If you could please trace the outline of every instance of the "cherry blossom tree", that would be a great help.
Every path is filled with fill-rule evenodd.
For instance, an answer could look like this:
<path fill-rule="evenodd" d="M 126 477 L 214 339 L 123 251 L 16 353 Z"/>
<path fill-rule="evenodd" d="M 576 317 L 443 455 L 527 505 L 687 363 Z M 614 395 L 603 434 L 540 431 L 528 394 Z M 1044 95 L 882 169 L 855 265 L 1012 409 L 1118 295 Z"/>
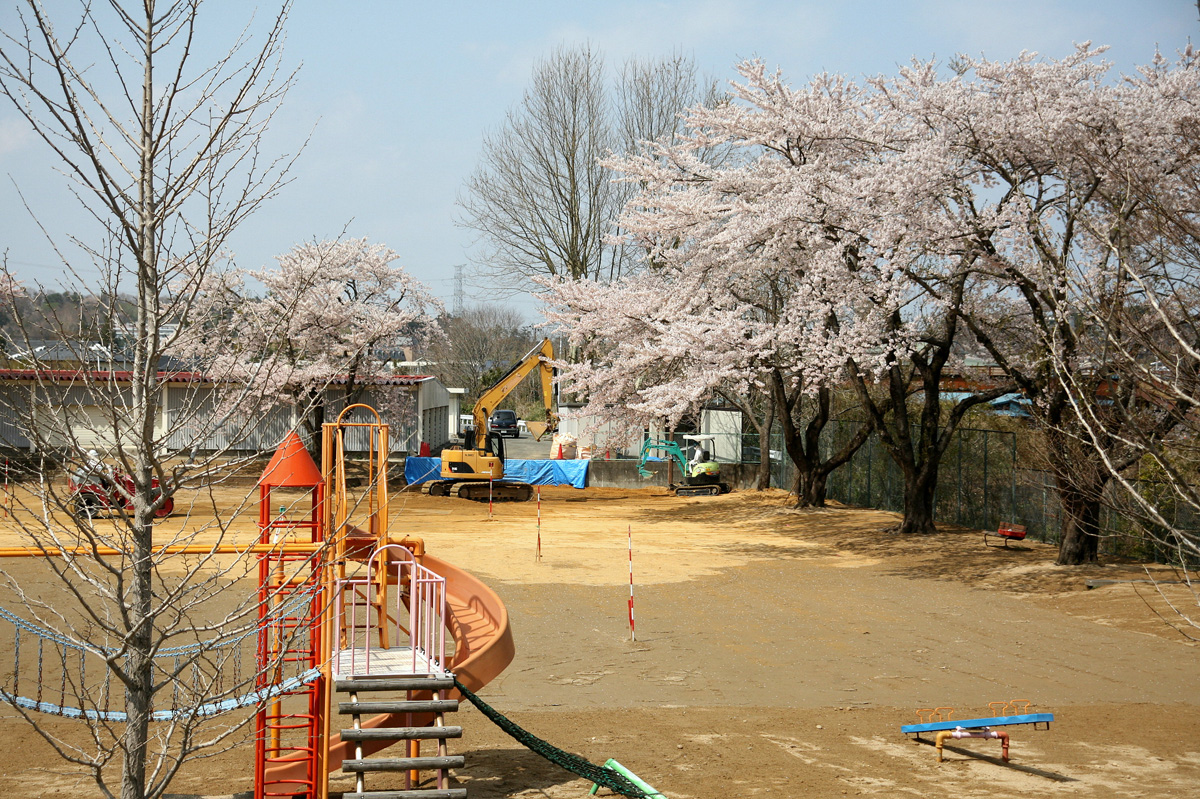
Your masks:
<path fill-rule="evenodd" d="M 827 131 L 807 131 L 804 145 L 778 141 L 756 111 L 739 104 L 695 108 L 686 120 L 689 132 L 676 143 L 650 143 L 640 155 L 608 162 L 642 190 L 621 219 L 632 241 L 644 254 L 647 271 L 606 288 L 595 283 L 553 284 L 550 319 L 564 325 L 580 344 L 594 338 L 590 363 L 566 368 L 562 381 L 590 397 L 589 409 L 674 421 L 715 393 L 750 396 L 752 387 L 769 394 L 776 409 L 784 411 L 785 446 L 798 468 L 797 501 L 803 504 L 821 504 L 826 475 L 866 440 L 866 433 L 828 460 L 820 457 L 819 436 L 829 417 L 829 388 L 841 379 L 851 351 L 868 370 L 895 347 L 881 326 L 888 303 L 899 301 L 898 287 L 884 271 L 869 288 L 878 303 L 867 301 L 868 281 L 855 279 L 848 242 L 831 233 L 818 184 L 832 173 L 803 168 L 792 156 L 822 160 L 838 169 L 848 162 L 846 150 L 832 143 Z M 836 107 L 841 101 L 829 86 L 813 91 L 812 104 Z M 715 146 L 729 153 L 728 159 L 714 165 L 704 154 Z M 735 94 L 750 106 L 752 99 L 753 89 L 735 86 Z M 797 183 L 789 185 L 779 176 L 793 170 Z M 815 411 L 806 412 L 805 396 L 813 399 Z"/>
<path fill-rule="evenodd" d="M 570 309 L 554 317 L 575 331 L 622 336 L 600 362 L 565 375 L 632 411 L 669 415 L 698 402 L 722 380 L 760 381 L 763 363 L 786 363 L 789 383 L 814 393 L 847 379 L 856 386 L 864 411 L 906 479 L 905 530 L 930 531 L 939 458 L 968 410 L 1014 387 L 1032 400 L 1064 512 L 1059 563 L 1094 561 L 1098 553 L 1100 500 L 1110 479 L 1142 458 L 1152 441 L 1169 440 L 1186 416 L 1186 400 L 1148 404 L 1131 381 L 1115 383 L 1106 369 L 1114 343 L 1138 328 L 1125 323 L 1153 304 L 1143 293 L 1168 291 L 1161 276 L 1188 272 L 1179 234 L 1168 243 L 1169 220 L 1189 219 L 1188 194 L 1195 171 L 1195 54 L 1188 49 L 1174 66 L 1160 58 L 1137 75 L 1114 82 L 1098 51 L 1085 44 L 1060 61 L 1027 53 L 1006 63 L 958 57 L 948 67 L 922 62 L 860 84 L 825 74 L 796 90 L 754 61 L 743 63 L 728 106 L 693 109 L 678 143 L 651 145 L 638 155 L 610 162 L 641 189 L 621 219 L 654 275 L 622 282 L 618 300 L 593 287 L 557 288 L 552 300 Z M 945 411 L 939 387 L 954 353 L 972 346 L 985 350 L 1012 384 L 984 386 Z M 712 144 L 727 144 L 736 154 L 718 167 L 696 155 Z M 1086 307 L 1107 324 L 1080 325 Z M 888 403 L 882 406 L 872 395 L 881 388 Z"/>
<path fill-rule="evenodd" d="M 1200 514 L 1197 438 L 1200 403 L 1200 286 L 1197 282 L 1200 233 L 1195 211 L 1200 195 L 1200 128 L 1194 103 L 1200 77 L 1200 55 L 1188 48 L 1174 64 L 1160 58 L 1123 82 L 1112 94 L 1119 104 L 1110 109 L 1108 125 L 1076 140 L 1070 152 L 1097 184 L 1093 202 L 1079 212 L 1077 224 L 1092 243 L 1093 267 L 1070 272 L 1066 289 L 1074 316 L 1070 346 L 1050 348 L 1055 380 L 1061 384 L 1073 421 L 1071 445 L 1089 450 L 1101 479 L 1112 480 L 1112 496 L 1121 511 L 1178 564 L 1194 563 L 1200 551 L 1196 527 Z"/>
<path fill-rule="evenodd" d="M 439 300 L 397 263 L 398 255 L 383 244 L 371 244 L 364 238 L 303 243 L 277 258 L 275 265 L 252 271 L 230 271 L 210 279 L 201 298 L 215 324 L 188 332 L 179 353 L 225 372 L 266 383 L 270 394 L 294 407 L 305 437 L 313 447 L 318 442 L 330 386 L 336 383 L 344 392 L 346 403 L 356 402 L 377 377 L 388 374 L 387 362 L 395 359 L 403 346 L 422 346 L 442 336 L 436 317 L 444 311 Z M 264 293 L 256 297 L 246 288 L 249 280 L 263 285 Z"/>
<path fill-rule="evenodd" d="M 1135 417 L 1104 410 L 1132 403 L 1140 407 L 1136 424 L 1151 441 L 1169 435 L 1181 418 L 1175 413 L 1146 414 L 1131 384 L 1113 384 L 1106 365 L 1112 338 L 1124 339 L 1130 330 L 1117 325 L 1100 329 L 1081 324 L 1080 308 L 1099 305 L 1112 323 L 1129 319 L 1134 308 L 1147 302 L 1129 280 L 1129 269 L 1176 269 L 1160 245 L 1150 206 L 1139 197 L 1138 186 L 1154 186 L 1170 196 L 1177 175 L 1194 171 L 1195 148 L 1180 146 L 1179 133 L 1194 124 L 1196 58 L 1188 51 L 1174 68 L 1160 60 L 1137 76 L 1111 83 L 1099 51 L 1083 45 L 1067 59 L 1048 60 L 1029 53 L 1007 63 L 958 58 L 955 77 L 941 80 L 928 69 L 911 69 L 889 87 L 888 98 L 898 112 L 942 133 L 973 170 L 968 201 L 946 216 L 944 240 L 974 254 L 975 289 L 959 313 L 972 335 L 1028 398 L 1044 432 L 1047 455 L 1065 514 L 1058 563 L 1075 564 L 1098 558 L 1100 505 L 1111 475 L 1135 464 L 1145 450 L 1120 433 Z M 1087 437 L 1080 423 L 1088 415 L 1105 417 L 1107 436 Z M 931 293 L 944 302 L 948 294 L 931 286 Z"/>
<path fill-rule="evenodd" d="M 597 309 L 608 306 L 630 313 L 656 313 L 644 296 L 657 296 L 669 323 L 650 332 L 614 328 L 638 344 L 617 344 L 602 371 L 566 371 L 565 378 L 594 388 L 603 382 L 606 405 L 616 403 L 613 392 L 627 397 L 626 408 L 640 408 L 652 392 L 643 375 L 636 400 L 614 372 L 635 367 L 636 359 L 624 350 L 652 341 L 689 341 L 675 378 L 657 387 L 657 411 L 695 404 L 716 384 L 707 353 L 714 346 L 733 351 L 722 361 L 744 385 L 767 385 L 781 416 L 785 445 L 797 470 L 796 499 L 802 504 L 821 504 L 828 473 L 847 460 L 875 429 L 906 474 L 905 530 L 931 531 L 937 463 L 965 411 L 1002 391 L 972 395 L 943 419 L 938 385 L 954 340 L 955 314 L 935 302 L 920 306 L 928 288 L 915 273 L 932 258 L 941 263 L 968 264 L 972 256 L 932 248 L 941 228 L 943 174 L 958 164 L 938 136 L 914 135 L 897 114 L 877 103 L 871 91 L 834 76 L 821 76 L 797 90 L 753 60 L 739 66 L 746 83 L 733 85 L 734 104 L 693 110 L 687 120 L 689 134 L 674 145 L 651 145 L 642 155 L 610 162 L 643 189 L 622 218 L 655 274 L 653 278 L 625 281 L 619 290 L 636 293 L 641 301 L 601 299 L 592 286 L 585 298 L 560 287 L 552 299 L 574 311 L 554 318 L 577 331 L 588 314 L 602 320 L 596 335 L 618 323 Z M 827 458 L 821 456 L 821 434 L 830 417 L 832 391 L 847 380 L 856 385 L 868 416 L 843 447 Z M 916 390 L 926 397 L 917 439 L 913 441 L 906 403 Z M 738 154 L 713 167 L 698 153 L 717 144 Z M 888 374 L 885 397 L 876 401 L 870 388 L 882 371 Z M 938 332 L 925 322 L 922 306 L 946 317 Z M 960 267 L 955 275 L 960 303 L 967 272 Z M 933 170 L 919 163 L 915 154 L 940 159 Z M 666 362 L 656 347 L 647 348 L 656 367 Z"/>

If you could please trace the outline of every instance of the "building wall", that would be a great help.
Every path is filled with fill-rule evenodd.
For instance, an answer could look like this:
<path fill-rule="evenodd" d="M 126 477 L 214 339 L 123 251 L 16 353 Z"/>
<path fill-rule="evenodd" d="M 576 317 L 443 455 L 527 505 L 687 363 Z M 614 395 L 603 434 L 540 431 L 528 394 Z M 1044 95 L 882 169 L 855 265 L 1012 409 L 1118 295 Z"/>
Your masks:
<path fill-rule="evenodd" d="M 247 451 L 267 451 L 277 446 L 292 428 L 292 416 L 290 408 L 281 406 L 252 411 L 227 411 L 221 406 L 231 400 L 220 388 L 208 383 L 180 383 L 165 385 L 164 419 L 168 448 L 178 451 L 201 452 L 228 449 Z"/>
<path fill-rule="evenodd" d="M 52 449 L 96 449 L 110 452 L 115 446 L 115 428 L 120 425 L 121 415 L 111 409 L 129 401 L 129 389 L 101 383 L 86 385 L 59 383 L 36 387 L 32 382 L 0 379 L 0 446 L 16 449 L 30 449 L 35 428 Z M 225 409 L 232 399 L 211 383 L 181 383 L 163 385 L 163 409 L 154 433 L 164 437 L 167 450 L 189 454 L 230 449 L 245 452 L 265 452 L 273 450 L 298 423 L 292 407 L 280 405 L 249 411 Z M 457 417 L 458 401 L 433 377 L 414 385 L 386 386 L 378 392 L 369 388 L 360 401 L 379 409 L 384 422 L 389 423 L 393 451 L 416 450 L 423 421 L 432 446 L 441 446 L 450 441 L 451 419 Z M 326 421 L 333 421 L 346 406 L 346 393 L 339 387 L 331 387 L 325 394 Z M 349 430 L 345 441 L 351 451 L 366 451 L 368 444 L 366 430 Z"/>
<path fill-rule="evenodd" d="M 114 449 L 118 435 L 129 433 L 123 429 L 126 416 L 121 410 L 132 402 L 128 388 L 103 383 L 91 384 L 50 383 L 41 386 L 26 380 L 0 382 L 0 445 L 17 449 L 32 449 L 40 438 L 49 449 L 63 449 L 67 448 L 107 450 Z"/>
<path fill-rule="evenodd" d="M 563 418 L 559 425 L 559 433 L 574 436 L 578 444 L 583 447 L 592 447 L 593 452 L 602 458 L 606 453 L 612 456 L 623 455 L 634 458 L 639 454 L 644 437 L 641 433 L 629 431 L 626 426 L 610 422 L 600 422 L 593 416 Z M 569 409 L 561 408 L 564 413 Z"/>
<path fill-rule="evenodd" d="M 741 461 L 742 425 L 742 413 L 736 410 L 704 409 L 701 418 L 701 434 L 712 435 L 716 437 L 713 443 L 714 450 L 712 454 L 719 461 L 729 463 Z"/>
<path fill-rule="evenodd" d="M 460 406 L 459 396 L 450 393 L 442 383 L 434 378 L 428 378 L 419 384 L 418 399 L 419 415 L 418 442 L 428 444 L 431 450 L 435 451 L 449 444 L 457 429 L 458 410 Z"/>
<path fill-rule="evenodd" d="M 28 398 L 29 394 L 27 387 L 9 384 L 0 386 L 0 446 L 16 449 L 27 449 L 31 445 L 27 433 L 30 414 Z"/>

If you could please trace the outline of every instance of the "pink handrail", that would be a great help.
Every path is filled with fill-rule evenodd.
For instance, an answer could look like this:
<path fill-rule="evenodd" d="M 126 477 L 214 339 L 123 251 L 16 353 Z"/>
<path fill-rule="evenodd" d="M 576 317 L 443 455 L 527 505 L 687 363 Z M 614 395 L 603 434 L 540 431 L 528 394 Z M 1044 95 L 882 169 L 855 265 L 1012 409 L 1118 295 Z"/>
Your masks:
<path fill-rule="evenodd" d="M 411 652 L 411 673 L 440 672 L 445 670 L 446 618 L 446 579 L 418 563 L 410 550 L 398 544 L 388 544 L 375 549 L 368 560 L 367 578 L 338 579 L 336 589 L 337 641 L 341 641 L 346 621 L 344 598 L 347 591 L 351 594 L 351 613 L 349 634 L 346 639 L 350 655 L 350 673 L 358 674 L 357 664 L 360 636 L 362 641 L 365 674 L 371 674 L 371 659 L 370 594 L 379 579 L 387 580 L 391 569 L 395 567 L 397 590 L 393 592 L 395 613 L 388 613 L 389 607 L 380 607 L 377 623 L 381 625 L 392 623 L 395 629 L 389 627 L 387 639 L 395 647 L 407 645 Z M 401 625 L 404 596 L 403 587 L 408 584 L 408 630 Z M 342 673 L 342 649 L 339 645 L 335 657 L 335 671 Z M 360 598 L 365 610 L 363 624 L 357 622 Z M 381 577 L 376 573 L 381 564 L 384 573 Z M 355 588 L 365 588 L 363 597 Z"/>

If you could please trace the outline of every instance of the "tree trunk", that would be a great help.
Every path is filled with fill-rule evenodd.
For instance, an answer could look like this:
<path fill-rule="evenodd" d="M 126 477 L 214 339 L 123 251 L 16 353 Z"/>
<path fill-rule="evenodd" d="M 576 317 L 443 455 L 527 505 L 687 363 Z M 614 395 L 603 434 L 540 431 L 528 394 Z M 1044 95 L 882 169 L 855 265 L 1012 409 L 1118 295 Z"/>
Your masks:
<path fill-rule="evenodd" d="M 298 395 L 294 395 L 296 404 L 302 412 L 299 432 L 307 450 L 318 466 L 321 467 L 322 448 L 321 443 L 323 426 L 326 420 L 325 413 L 325 404 L 323 392 L 305 392 Z"/>
<path fill-rule="evenodd" d="M 805 475 L 802 484 L 796 485 L 796 507 L 825 507 L 826 493 L 829 470 L 817 468 L 812 470 Z M 798 471 L 798 483 L 800 483 L 800 475 Z"/>
<path fill-rule="evenodd" d="M 1059 492 L 1063 515 L 1061 526 L 1062 536 L 1058 555 L 1056 565 L 1078 565 L 1097 562 L 1100 536 L 1100 508 L 1099 491 L 1081 490 L 1077 487 L 1060 483 Z"/>
<path fill-rule="evenodd" d="M 931 534 L 936 533 L 934 518 L 935 496 L 937 481 L 937 473 L 936 466 L 931 469 L 926 466 L 913 474 L 911 479 L 906 475 L 904 490 L 904 501 L 903 518 L 898 530 L 899 534 Z"/>
<path fill-rule="evenodd" d="M 771 480 L 771 462 L 769 453 L 769 449 L 760 448 L 761 451 L 767 453 L 767 457 L 761 457 L 756 469 L 755 476 L 755 490 L 761 491 L 770 488 Z"/>
<path fill-rule="evenodd" d="M 1061 530 L 1062 535 L 1056 565 L 1078 565 L 1097 562 L 1100 531 L 1100 510 L 1102 494 L 1110 476 L 1097 453 L 1091 449 L 1079 446 L 1080 437 L 1075 417 L 1069 414 L 1064 390 L 1054 397 L 1044 421 L 1048 459 L 1054 477 L 1062 511 Z"/>
<path fill-rule="evenodd" d="M 822 432 L 830 419 L 831 390 L 822 386 L 817 392 L 815 413 L 802 430 L 795 420 L 802 394 L 798 387 L 789 396 L 781 373 L 777 369 L 772 375 L 772 386 L 781 424 L 785 449 L 796 470 L 796 475 L 792 487 L 796 508 L 825 506 L 828 475 L 835 469 L 846 463 L 868 439 L 873 428 L 873 422 L 862 424 L 855 435 L 827 459 L 822 459 L 820 441 Z M 770 451 L 764 448 L 768 458 Z"/>
<path fill-rule="evenodd" d="M 153 662 L 152 651 L 153 630 L 152 589 L 152 522 L 145 496 L 135 497 L 135 512 L 138 522 L 131 553 L 129 593 L 126 598 L 129 628 L 128 651 L 124 666 L 125 709 L 127 720 L 122 738 L 122 768 L 121 799 L 142 799 L 146 794 L 146 768 L 148 753 L 148 738 L 152 699 Z"/>

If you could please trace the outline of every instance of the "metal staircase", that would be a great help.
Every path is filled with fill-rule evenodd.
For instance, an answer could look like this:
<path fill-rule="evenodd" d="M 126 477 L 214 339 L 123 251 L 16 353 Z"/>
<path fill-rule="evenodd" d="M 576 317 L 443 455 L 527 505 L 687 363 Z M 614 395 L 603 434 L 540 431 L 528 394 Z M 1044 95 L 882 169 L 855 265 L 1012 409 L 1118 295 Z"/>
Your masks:
<path fill-rule="evenodd" d="M 449 788 L 449 769 L 464 766 L 464 756 L 447 754 L 447 739 L 462 737 L 462 727 L 444 725 L 444 714 L 458 710 L 458 700 L 444 698 L 446 692 L 454 687 L 454 677 L 443 675 L 340 679 L 335 682 L 336 693 L 349 695 L 349 701 L 338 702 L 338 714 L 352 716 L 352 728 L 340 731 L 342 740 L 354 743 L 354 758 L 343 761 L 342 772 L 355 774 L 355 791 L 343 793 L 343 799 L 466 799 L 466 788 Z M 366 773 L 405 772 L 404 789 L 366 790 Z M 408 716 L 406 726 L 362 728 L 362 717 L 378 714 L 404 714 Z M 408 752 L 406 757 L 364 757 L 364 746 L 368 741 L 372 751 L 399 741 L 407 741 Z M 359 700 L 362 693 L 404 694 L 404 699 Z M 419 744 L 423 740 L 436 741 L 436 755 L 421 756 Z M 421 788 L 421 771 L 435 771 L 435 788 Z"/>

